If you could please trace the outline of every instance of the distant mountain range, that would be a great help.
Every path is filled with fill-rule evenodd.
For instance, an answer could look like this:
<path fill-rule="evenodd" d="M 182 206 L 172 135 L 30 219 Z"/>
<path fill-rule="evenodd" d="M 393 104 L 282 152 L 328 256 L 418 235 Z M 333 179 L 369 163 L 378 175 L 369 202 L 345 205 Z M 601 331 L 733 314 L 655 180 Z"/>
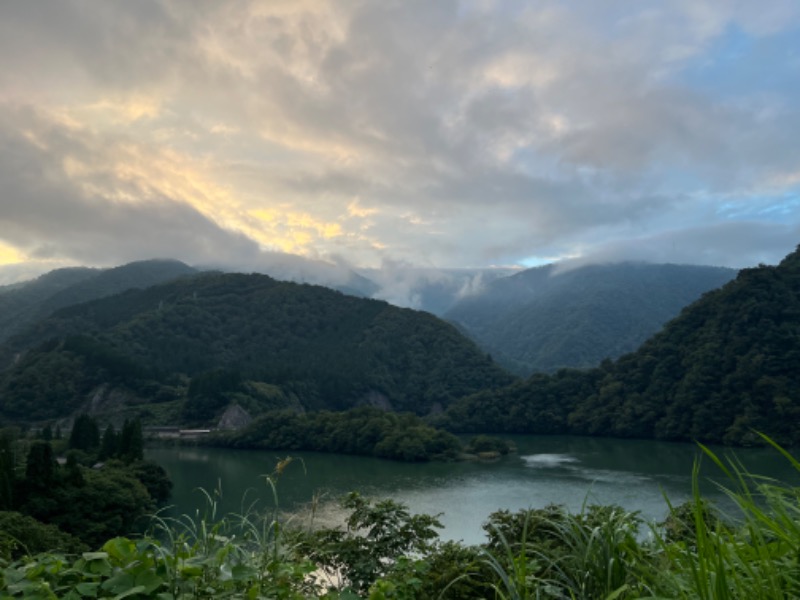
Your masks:
<path fill-rule="evenodd" d="M 748 444 L 760 442 L 755 432 L 764 432 L 785 445 L 800 444 L 800 258 L 800 247 L 777 265 L 742 270 L 735 279 L 695 301 L 634 352 L 585 371 L 563 370 L 553 375 L 538 375 L 498 391 L 485 391 L 453 404 L 442 421 L 455 430 L 531 433 L 566 433 Z"/>
<path fill-rule="evenodd" d="M 355 273 L 343 267 L 299 258 L 294 262 L 284 259 L 275 263 L 273 277 L 320 283 L 351 295 L 380 298 L 395 304 L 424 310 L 449 320 L 506 368 L 520 375 L 566 367 L 590 368 L 606 358 L 614 358 L 633 350 L 703 292 L 721 285 L 736 275 L 734 270 L 711 267 L 628 263 L 587 266 L 563 272 L 553 265 L 517 272 L 510 269 L 462 269 L 440 270 L 399 267 Z M 131 288 L 144 288 L 180 277 L 192 276 L 204 271 L 175 260 L 138 261 L 107 270 L 79 267 L 55 270 L 31 281 L 0 288 L 0 344 L 34 322 L 63 307 L 116 294 Z"/>
<path fill-rule="evenodd" d="M 635 349 L 690 303 L 708 291 L 719 287 L 737 275 L 735 270 L 715 267 L 627 262 L 603 265 L 591 265 L 564 271 L 558 265 L 547 265 L 489 282 L 481 291 L 464 297 L 441 316 L 458 325 L 501 364 L 520 375 L 528 375 L 534 372 L 551 372 L 563 367 L 586 368 L 595 366 L 607 358 L 616 358 Z"/>
<path fill-rule="evenodd" d="M 420 414 L 456 431 L 585 434 L 749 444 L 757 441 L 754 430 L 764 431 L 784 443 L 800 444 L 800 251 L 795 251 L 778 266 L 734 271 L 709 267 L 628 263 L 590 266 L 560 272 L 553 266 L 531 269 L 506 278 L 464 271 L 448 278 L 408 276 L 403 284 L 442 307 L 460 298 L 445 314 L 456 327 L 429 314 L 312 285 L 278 281 L 265 275 L 202 272 L 177 261 L 142 261 L 113 269 L 63 268 L 26 283 L 0 287 L 0 422 L 49 422 L 87 411 L 108 421 L 137 415 L 152 424 L 213 424 L 234 404 L 254 415 L 279 408 L 295 411 L 338 410 L 365 405 Z M 594 368 L 568 369 L 517 380 L 492 361 L 485 349 L 520 370 L 535 367 L 550 370 L 566 364 Z M 362 291 L 385 289 L 385 282 L 355 279 Z M 483 351 L 459 332 L 461 328 L 482 341 Z M 634 352 L 623 353 L 649 336 Z"/>

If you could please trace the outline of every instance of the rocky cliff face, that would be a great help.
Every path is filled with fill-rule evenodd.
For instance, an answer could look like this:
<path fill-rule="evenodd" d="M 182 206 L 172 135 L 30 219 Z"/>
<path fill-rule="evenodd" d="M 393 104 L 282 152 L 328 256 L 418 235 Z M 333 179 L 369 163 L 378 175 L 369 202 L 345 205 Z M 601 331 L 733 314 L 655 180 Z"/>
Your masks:
<path fill-rule="evenodd" d="M 250 414 L 238 404 L 232 404 L 225 410 L 218 423 L 217 428 L 224 430 L 238 430 L 243 428 L 250 424 L 253 420 Z"/>

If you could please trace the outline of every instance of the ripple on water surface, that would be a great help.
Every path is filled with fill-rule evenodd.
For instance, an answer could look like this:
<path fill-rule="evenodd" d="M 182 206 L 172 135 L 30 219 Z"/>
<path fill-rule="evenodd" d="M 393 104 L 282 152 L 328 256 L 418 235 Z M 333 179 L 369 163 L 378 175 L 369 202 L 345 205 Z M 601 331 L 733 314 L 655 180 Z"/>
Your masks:
<path fill-rule="evenodd" d="M 580 462 L 577 458 L 566 454 L 561 454 L 541 453 L 523 456 L 521 457 L 527 466 L 534 468 L 555 468 Z"/>

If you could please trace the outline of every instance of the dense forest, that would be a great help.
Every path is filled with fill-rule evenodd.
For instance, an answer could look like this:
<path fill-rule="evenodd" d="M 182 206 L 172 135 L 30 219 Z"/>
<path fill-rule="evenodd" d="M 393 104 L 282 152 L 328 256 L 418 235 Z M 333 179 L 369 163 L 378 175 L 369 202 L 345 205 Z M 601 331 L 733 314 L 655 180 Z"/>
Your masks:
<path fill-rule="evenodd" d="M 717 267 L 627 262 L 584 266 L 562 271 L 556 264 L 529 269 L 515 275 L 490 282 L 478 293 L 464 297 L 442 316 L 461 327 L 501 364 L 516 373 L 527 376 L 534 372 L 552 372 L 560 368 L 590 368 L 607 358 L 614 359 L 637 348 L 684 308 L 703 294 L 724 284 L 735 276 L 736 270 Z"/>
<path fill-rule="evenodd" d="M 0 376 L 0 415 L 8 420 L 33 419 L 42 420 L 68 416 L 81 408 L 103 386 L 124 390 L 125 405 L 150 406 L 143 416 L 153 421 L 166 418 L 159 411 L 187 422 L 208 423 L 234 401 L 256 412 L 269 409 L 340 410 L 363 404 L 423 414 L 445 408 L 454 400 L 479 390 L 509 384 L 513 379 L 453 327 L 426 313 L 394 307 L 384 302 L 348 296 L 323 287 L 280 282 L 263 275 L 209 273 L 64 308 L 8 341 L 2 353 L 9 367 Z"/>
<path fill-rule="evenodd" d="M 494 458 L 510 453 L 511 447 L 505 440 L 485 435 L 474 436 L 465 446 L 455 435 L 430 426 L 419 417 L 410 413 L 389 412 L 370 407 L 362 407 L 348 411 L 303 413 L 287 410 L 266 412 L 242 430 L 234 432 L 222 432 L 207 439 L 206 444 L 238 448 L 286 450 L 291 451 L 304 450 L 372 456 L 389 459 L 413 462 L 462 459 L 467 457 Z"/>
<path fill-rule="evenodd" d="M 184 276 L 195 274 L 195 269 L 176 260 L 148 260 L 135 262 L 109 269 L 98 269 L 79 267 L 58 269 L 45 274 L 25 284 L 0 289 L 0 343 L 20 332 L 28 325 L 47 316 L 57 309 L 83 302 L 113 295 L 134 288 L 144 288 Z"/>
<path fill-rule="evenodd" d="M 800 371 L 796 368 L 800 361 L 800 249 L 786 257 L 778 266 L 762 266 L 741 271 L 735 280 L 697 300 L 636 351 L 587 371 L 563 370 L 551 376 L 537 375 L 496 392 L 484 391 L 455 403 L 439 422 L 457 431 L 486 431 L 532 433 L 569 433 L 678 440 L 700 440 L 733 444 L 758 443 L 754 430 L 765 432 L 781 442 L 794 445 L 800 443 Z"/>
<path fill-rule="evenodd" d="M 97 547 L 110 537 L 127 534 L 144 527 L 144 515 L 151 514 L 170 497 L 171 484 L 164 470 L 154 463 L 144 460 L 142 427 L 138 421 L 126 421 L 119 432 L 109 425 L 102 433 L 96 421 L 87 415 L 81 415 L 76 419 L 69 436 L 64 439 L 47 427 L 34 439 L 13 428 L 0 429 L 0 522 L 3 526 L 0 536 L 0 549 L 13 555 L 61 548 L 72 551 Z M 15 545 L 21 535 L 26 541 L 23 547 Z"/>

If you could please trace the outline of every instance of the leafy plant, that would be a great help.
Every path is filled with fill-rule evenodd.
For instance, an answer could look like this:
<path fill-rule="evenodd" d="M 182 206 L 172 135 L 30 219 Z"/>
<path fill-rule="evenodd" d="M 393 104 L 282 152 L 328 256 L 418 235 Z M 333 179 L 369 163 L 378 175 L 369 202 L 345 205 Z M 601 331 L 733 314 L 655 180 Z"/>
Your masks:
<path fill-rule="evenodd" d="M 433 543 L 437 536 L 435 529 L 443 527 L 435 516 L 410 514 L 405 506 L 390 500 L 373 502 L 354 492 L 346 496 L 341 503 L 342 507 L 351 511 L 346 521 L 346 529 L 322 529 L 312 533 L 305 545 L 305 550 L 311 559 L 328 569 L 342 574 L 348 586 L 357 592 L 366 593 L 374 581 L 390 572 L 396 562 L 404 557 L 423 555 L 433 548 Z"/>

